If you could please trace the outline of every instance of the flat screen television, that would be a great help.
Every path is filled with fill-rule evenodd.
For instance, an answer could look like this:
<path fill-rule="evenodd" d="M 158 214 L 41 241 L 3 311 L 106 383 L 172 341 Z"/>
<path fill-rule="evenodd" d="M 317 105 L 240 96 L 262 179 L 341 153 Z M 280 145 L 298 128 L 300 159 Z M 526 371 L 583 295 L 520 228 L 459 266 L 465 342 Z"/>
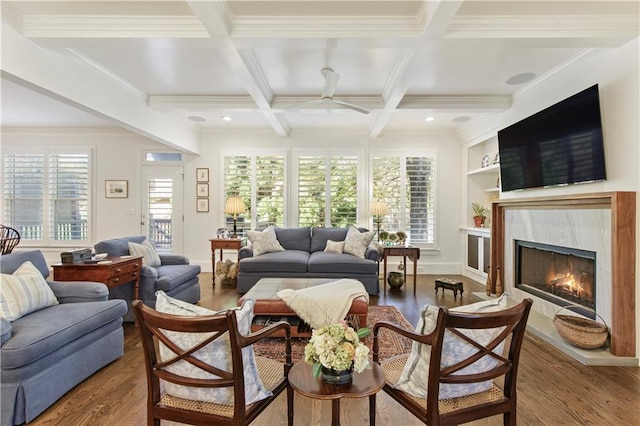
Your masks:
<path fill-rule="evenodd" d="M 596 84 L 498 132 L 501 184 L 503 192 L 522 189 L 601 181 L 606 179 L 604 146 L 598 85 Z"/>

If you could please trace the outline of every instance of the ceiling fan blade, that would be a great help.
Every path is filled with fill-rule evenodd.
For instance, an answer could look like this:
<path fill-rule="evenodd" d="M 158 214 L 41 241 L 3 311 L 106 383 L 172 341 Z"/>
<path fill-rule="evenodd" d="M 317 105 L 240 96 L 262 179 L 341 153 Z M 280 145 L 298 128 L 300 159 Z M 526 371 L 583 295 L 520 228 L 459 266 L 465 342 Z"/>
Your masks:
<path fill-rule="evenodd" d="M 332 102 L 346 107 L 361 113 L 365 114 L 369 114 L 371 111 L 370 109 L 350 103 L 342 101 L 336 100 L 334 99 Z"/>
<path fill-rule="evenodd" d="M 322 103 L 322 102 L 321 98 L 317 100 L 309 101 L 298 104 L 293 105 L 285 108 L 286 110 L 303 108 L 307 106 L 317 105 Z"/>
<path fill-rule="evenodd" d="M 325 84 L 320 98 L 331 98 L 333 95 L 337 85 L 340 78 L 340 74 L 335 73 L 332 69 L 328 68 L 324 68 L 321 72 L 325 78 Z"/>

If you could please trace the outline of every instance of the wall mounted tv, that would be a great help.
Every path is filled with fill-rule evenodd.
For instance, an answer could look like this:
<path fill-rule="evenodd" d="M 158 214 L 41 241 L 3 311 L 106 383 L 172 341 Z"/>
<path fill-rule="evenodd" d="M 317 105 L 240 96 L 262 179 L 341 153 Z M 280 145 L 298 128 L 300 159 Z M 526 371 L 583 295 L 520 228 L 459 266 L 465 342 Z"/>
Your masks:
<path fill-rule="evenodd" d="M 498 132 L 501 180 L 502 191 L 600 181 L 606 180 L 604 146 L 598 86 L 597 84 L 572 96 Z"/>

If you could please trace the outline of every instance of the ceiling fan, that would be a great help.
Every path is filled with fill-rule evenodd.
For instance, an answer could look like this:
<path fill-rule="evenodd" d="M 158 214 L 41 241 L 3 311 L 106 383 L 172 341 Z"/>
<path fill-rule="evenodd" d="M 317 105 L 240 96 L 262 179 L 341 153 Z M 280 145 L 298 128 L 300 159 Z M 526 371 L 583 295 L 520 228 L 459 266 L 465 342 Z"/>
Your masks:
<path fill-rule="evenodd" d="M 340 77 L 340 74 L 335 73 L 332 68 L 322 68 L 321 73 L 325 79 L 325 84 L 320 99 L 315 100 L 292 106 L 286 109 L 298 108 L 311 105 L 332 104 L 340 105 L 358 112 L 365 114 L 369 114 L 372 110 L 355 104 L 334 99 L 333 95 Z"/>

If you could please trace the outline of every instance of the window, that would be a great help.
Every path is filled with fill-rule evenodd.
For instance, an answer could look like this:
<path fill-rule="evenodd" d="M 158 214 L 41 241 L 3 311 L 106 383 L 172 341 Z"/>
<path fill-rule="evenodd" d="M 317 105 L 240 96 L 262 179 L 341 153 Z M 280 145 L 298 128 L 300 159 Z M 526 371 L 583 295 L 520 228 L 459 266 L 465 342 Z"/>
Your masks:
<path fill-rule="evenodd" d="M 7 150 L 3 156 L 3 222 L 17 229 L 20 233 L 23 240 L 36 240 L 48 243 L 71 241 L 75 244 L 89 241 L 90 194 L 89 193 L 90 181 L 89 177 L 90 153 L 75 149 L 73 154 L 57 150 L 42 151 L 38 153 L 28 153 Z"/>
<path fill-rule="evenodd" d="M 371 162 L 373 193 L 373 199 L 386 201 L 389 207 L 390 214 L 383 219 L 383 228 L 393 231 L 404 230 L 412 243 L 420 243 L 435 246 L 436 238 L 435 232 L 436 192 L 436 154 L 409 155 L 373 154 Z"/>
<path fill-rule="evenodd" d="M 239 155 L 224 155 L 224 196 L 238 195 L 242 197 L 245 203 L 246 213 L 239 215 L 237 221 L 238 233 L 242 233 L 247 229 L 259 229 L 271 225 L 283 227 L 285 222 L 285 155 L 255 155 L 251 156 Z M 227 229 L 233 230 L 233 218 L 229 216 L 226 222 Z"/>
<path fill-rule="evenodd" d="M 344 227 L 357 224 L 357 209 L 358 201 L 357 194 L 358 156 L 300 156 L 298 160 L 298 226 L 318 227 L 327 226 Z"/>

